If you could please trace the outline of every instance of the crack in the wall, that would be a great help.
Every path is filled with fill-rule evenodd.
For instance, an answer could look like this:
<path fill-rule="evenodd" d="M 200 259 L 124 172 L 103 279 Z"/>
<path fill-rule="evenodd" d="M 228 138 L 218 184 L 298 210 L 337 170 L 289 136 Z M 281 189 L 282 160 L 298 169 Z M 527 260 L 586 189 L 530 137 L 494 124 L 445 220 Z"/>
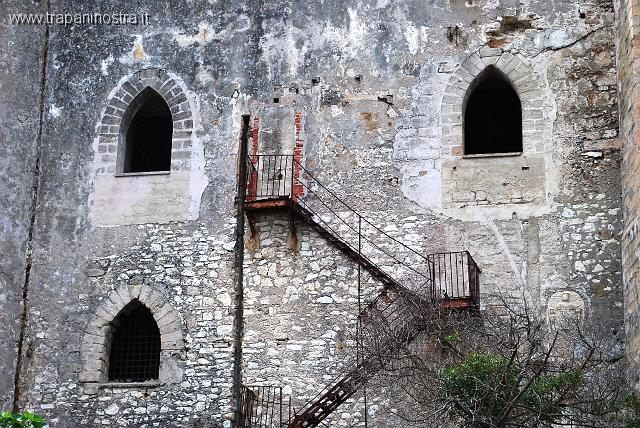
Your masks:
<path fill-rule="evenodd" d="M 564 44 L 560 46 L 549 46 L 545 47 L 535 54 L 530 57 L 531 60 L 546 52 L 554 52 L 558 51 L 575 46 L 578 43 L 586 39 L 592 35 L 606 27 L 600 26 L 589 31 L 571 42 Z"/>
<path fill-rule="evenodd" d="M 36 136 L 36 149 L 34 173 L 32 184 L 32 188 L 30 214 L 30 221 L 26 245 L 25 260 L 25 268 L 24 281 L 22 291 L 22 310 L 20 318 L 20 330 L 18 344 L 14 383 L 14 390 L 12 408 L 14 414 L 20 410 L 19 404 L 21 391 L 20 384 L 24 361 L 23 351 L 28 320 L 28 311 L 29 289 L 32 265 L 33 245 L 33 239 L 36 221 L 37 209 L 41 178 L 42 136 L 44 125 L 44 121 L 47 75 L 47 69 L 50 40 L 50 26 L 47 22 L 45 28 L 44 43 L 43 47 L 39 107 L 39 119 L 38 128 Z M 51 12 L 50 0 L 47 0 L 46 4 L 47 8 L 47 14 Z"/>
<path fill-rule="evenodd" d="M 518 283 L 523 290 L 525 289 L 525 276 L 523 271 L 519 268 L 515 259 L 514 255 L 509 248 L 504 236 L 500 232 L 494 222 L 490 219 L 480 210 L 476 210 L 475 212 L 478 222 L 485 225 L 492 233 L 496 239 L 498 245 L 508 262 L 513 272 Z"/>

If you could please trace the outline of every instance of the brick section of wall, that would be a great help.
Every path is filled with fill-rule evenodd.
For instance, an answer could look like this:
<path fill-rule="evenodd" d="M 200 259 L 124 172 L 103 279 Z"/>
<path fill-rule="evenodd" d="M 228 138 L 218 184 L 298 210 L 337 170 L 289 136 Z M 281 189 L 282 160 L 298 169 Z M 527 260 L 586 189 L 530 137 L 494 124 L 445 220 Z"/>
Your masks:
<path fill-rule="evenodd" d="M 251 167 L 249 182 L 249 187 L 247 190 L 247 200 L 256 200 L 257 189 L 258 175 L 256 168 L 258 161 L 259 134 L 260 124 L 260 120 L 258 116 L 254 116 L 253 124 L 251 131 L 252 146 L 250 149 L 251 163 L 250 167 Z"/>
<path fill-rule="evenodd" d="M 637 191 L 640 185 L 638 170 L 640 159 L 640 151 L 637 144 L 640 139 L 640 129 L 636 125 L 636 121 L 640 119 L 640 88 L 638 88 L 638 77 L 640 73 L 640 48 L 637 35 L 640 28 L 640 3 L 636 0 L 617 0 L 615 3 L 617 16 L 616 25 L 619 99 L 620 135 L 623 157 L 622 166 L 623 210 L 625 224 L 624 229 L 622 251 L 625 306 L 625 321 L 627 352 L 631 374 L 630 380 L 636 387 L 640 385 L 640 303 L 638 293 L 638 281 L 640 274 L 640 258 L 639 249 L 640 236 L 638 224 L 640 213 L 640 196 Z"/>
<path fill-rule="evenodd" d="M 256 156 L 258 155 L 259 143 L 260 118 L 256 115 L 254 118 L 252 130 L 252 152 L 254 164 L 257 160 Z"/>
<path fill-rule="evenodd" d="M 294 160 L 293 171 L 294 179 L 294 183 L 292 191 L 292 199 L 295 200 L 304 196 L 305 192 L 304 186 L 301 180 L 303 156 L 304 142 L 301 112 L 295 112 L 295 134 L 296 138 L 293 156 Z"/>

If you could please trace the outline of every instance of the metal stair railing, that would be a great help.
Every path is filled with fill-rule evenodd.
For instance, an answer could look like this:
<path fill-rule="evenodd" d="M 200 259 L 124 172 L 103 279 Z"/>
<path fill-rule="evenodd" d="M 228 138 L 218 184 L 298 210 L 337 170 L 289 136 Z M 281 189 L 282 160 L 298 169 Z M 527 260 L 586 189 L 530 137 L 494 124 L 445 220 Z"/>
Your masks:
<path fill-rule="evenodd" d="M 257 385 L 242 385 L 240 420 L 236 423 L 238 428 L 279 428 L 290 419 L 292 412 L 290 397 L 286 399 L 283 396 L 282 387 Z"/>
<path fill-rule="evenodd" d="M 319 225 L 367 262 L 378 267 L 384 273 L 406 287 L 431 299 L 442 297 L 434 295 L 431 278 L 433 269 L 432 261 L 425 255 L 403 242 L 364 217 L 317 179 L 291 155 L 253 155 L 248 158 L 248 201 L 271 199 L 286 198 L 309 214 L 312 220 Z M 292 190 L 304 188 L 304 197 Z M 296 176 L 295 170 L 299 171 L 305 178 Z"/>
<path fill-rule="evenodd" d="M 462 303 L 461 307 L 477 307 L 479 303 L 479 269 L 468 251 L 424 255 L 365 218 L 319 181 L 291 155 L 252 155 L 247 160 L 247 202 L 274 201 L 287 202 L 288 206 L 338 248 L 384 284 L 385 288 L 372 302 L 359 309 L 357 337 L 359 341 L 364 328 L 370 330 L 367 346 L 374 348 L 378 356 L 380 350 L 392 351 L 412 341 L 424 327 L 416 324 L 416 309 L 394 303 L 406 300 L 415 304 Z M 318 425 L 365 382 L 366 378 L 382 368 L 383 363 L 374 359 L 356 355 L 350 369 L 344 370 L 298 411 L 294 411 L 284 426 L 291 428 L 313 427 Z M 360 302 L 360 272 L 358 278 L 358 294 Z"/>
<path fill-rule="evenodd" d="M 413 337 L 419 333 L 420 328 L 412 323 L 407 308 L 397 308 L 392 305 L 402 300 L 396 292 L 395 298 L 391 298 L 388 292 L 384 292 L 365 307 L 359 315 L 357 336 L 368 327 L 370 336 L 376 343 L 371 345 L 370 353 L 365 349 L 364 354 L 359 357 L 355 355 L 347 355 L 346 363 L 350 368 L 343 370 L 312 398 L 306 400 L 305 405 L 299 410 L 294 411 L 285 427 L 291 428 L 314 427 L 323 420 L 341 404 L 353 395 L 366 380 L 370 376 L 382 369 L 384 365 L 378 356 L 392 354 L 400 345 L 405 343 L 409 336 Z M 384 320 L 384 326 L 380 325 L 380 320 Z"/>

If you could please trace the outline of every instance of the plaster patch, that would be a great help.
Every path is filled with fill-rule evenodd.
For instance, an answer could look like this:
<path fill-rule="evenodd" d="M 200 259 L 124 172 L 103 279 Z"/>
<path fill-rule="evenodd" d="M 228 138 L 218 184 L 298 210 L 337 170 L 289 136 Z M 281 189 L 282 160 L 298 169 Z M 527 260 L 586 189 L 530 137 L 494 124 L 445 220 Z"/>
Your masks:
<path fill-rule="evenodd" d="M 331 116 L 335 118 L 336 117 L 343 115 L 344 113 L 343 109 L 338 105 L 332 105 L 331 108 Z"/>
<path fill-rule="evenodd" d="M 58 107 L 54 104 L 52 104 L 49 109 L 49 113 L 52 118 L 57 118 L 61 115 L 62 107 Z"/>
<path fill-rule="evenodd" d="M 104 76 L 108 76 L 108 69 L 114 61 L 114 57 L 110 54 L 109 56 L 101 61 L 101 71 Z"/>
<path fill-rule="evenodd" d="M 129 65 L 133 65 L 134 63 L 148 59 L 148 57 L 144 51 L 142 40 L 142 35 L 136 35 L 133 45 L 130 51 L 126 53 L 119 57 L 119 62 L 123 64 Z"/>
<path fill-rule="evenodd" d="M 349 7 L 347 11 L 350 19 L 349 24 L 349 40 L 355 40 L 361 42 L 364 40 L 367 35 L 367 31 L 366 24 L 358 18 L 357 10 Z"/>
<path fill-rule="evenodd" d="M 536 35 L 535 42 L 536 47 L 541 48 L 547 48 L 558 49 L 563 47 L 571 43 L 572 41 L 566 29 L 548 29 L 541 33 Z"/>
<path fill-rule="evenodd" d="M 177 34 L 173 37 L 179 45 L 179 46 L 184 47 L 188 47 L 194 44 L 201 46 L 207 45 L 210 41 L 214 39 L 215 31 L 214 29 L 210 27 L 207 23 L 202 22 L 198 24 L 198 31 L 195 35 Z"/>
<path fill-rule="evenodd" d="M 419 51 L 420 47 L 420 30 L 411 24 L 407 24 L 405 29 L 404 36 L 407 42 L 409 51 L 413 56 Z"/>

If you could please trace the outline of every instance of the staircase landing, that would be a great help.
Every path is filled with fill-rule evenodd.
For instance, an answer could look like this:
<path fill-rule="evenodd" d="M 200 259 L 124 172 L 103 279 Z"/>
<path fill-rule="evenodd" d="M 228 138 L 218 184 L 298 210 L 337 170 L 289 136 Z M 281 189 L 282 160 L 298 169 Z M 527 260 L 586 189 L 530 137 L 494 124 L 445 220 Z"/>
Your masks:
<path fill-rule="evenodd" d="M 362 356 L 352 358 L 354 364 L 298 410 L 289 408 L 289 417 L 284 417 L 280 398 L 279 425 L 283 428 L 310 428 L 322 425 L 324 420 L 383 367 L 378 360 L 367 356 L 367 337 L 376 337 L 372 343 L 384 351 L 384 355 L 392 355 L 412 341 L 427 327 L 419 314 L 424 308 L 447 309 L 447 317 L 460 310 L 477 310 L 479 306 L 479 268 L 468 251 L 426 254 L 404 242 L 402 237 L 394 236 L 364 217 L 320 182 L 291 155 L 254 155 L 247 159 L 247 170 L 245 207 L 252 233 L 255 233 L 255 213 L 283 210 L 288 214 L 292 233 L 296 233 L 295 219 L 299 219 L 317 232 L 330 245 L 337 249 L 385 286 L 380 295 L 371 302 L 367 302 L 358 315 L 360 334 L 365 341 L 362 347 Z M 272 413 L 277 404 L 260 401 L 260 395 L 249 389 L 242 406 L 240 427 L 245 428 L 263 428 L 264 424 L 249 417 L 260 409 Z M 365 334 L 369 328 L 373 335 Z"/>

